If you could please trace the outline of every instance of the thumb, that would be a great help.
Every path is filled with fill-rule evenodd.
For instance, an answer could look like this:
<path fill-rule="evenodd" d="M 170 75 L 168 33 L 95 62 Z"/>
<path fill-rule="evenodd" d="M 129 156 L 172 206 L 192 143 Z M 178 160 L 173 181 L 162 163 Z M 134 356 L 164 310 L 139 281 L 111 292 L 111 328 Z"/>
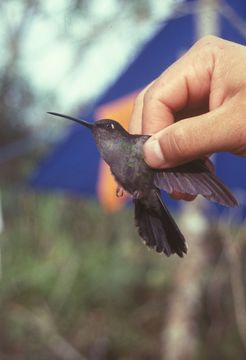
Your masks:
<path fill-rule="evenodd" d="M 208 113 L 198 116 L 182 120 L 163 129 L 149 138 L 144 145 L 144 158 L 148 165 L 154 168 L 164 168 L 173 167 L 216 151 L 222 151 L 229 150 L 233 146 L 233 141 L 230 130 L 230 121 L 225 121 L 224 112 L 218 109 Z"/>

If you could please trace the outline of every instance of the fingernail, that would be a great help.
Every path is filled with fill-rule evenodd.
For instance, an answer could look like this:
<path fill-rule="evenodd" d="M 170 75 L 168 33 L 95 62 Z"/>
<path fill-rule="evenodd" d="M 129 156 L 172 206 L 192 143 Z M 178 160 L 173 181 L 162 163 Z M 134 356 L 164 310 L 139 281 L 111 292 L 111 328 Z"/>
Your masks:
<path fill-rule="evenodd" d="M 163 166 L 165 160 L 161 149 L 159 141 L 156 139 L 151 139 L 147 141 L 144 146 L 144 154 L 145 160 L 149 166 L 154 167 L 159 167 Z"/>

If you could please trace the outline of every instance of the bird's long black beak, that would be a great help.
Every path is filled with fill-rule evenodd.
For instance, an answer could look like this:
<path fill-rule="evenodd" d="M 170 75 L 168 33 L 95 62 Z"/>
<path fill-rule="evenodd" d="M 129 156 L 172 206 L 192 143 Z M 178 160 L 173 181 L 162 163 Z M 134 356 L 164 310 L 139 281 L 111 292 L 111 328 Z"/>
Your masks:
<path fill-rule="evenodd" d="M 90 129 L 92 129 L 93 125 L 93 124 L 83 120 L 78 119 L 73 117 L 58 113 L 54 112 L 46 112 L 49 114 L 68 119 L 78 123 Z"/>

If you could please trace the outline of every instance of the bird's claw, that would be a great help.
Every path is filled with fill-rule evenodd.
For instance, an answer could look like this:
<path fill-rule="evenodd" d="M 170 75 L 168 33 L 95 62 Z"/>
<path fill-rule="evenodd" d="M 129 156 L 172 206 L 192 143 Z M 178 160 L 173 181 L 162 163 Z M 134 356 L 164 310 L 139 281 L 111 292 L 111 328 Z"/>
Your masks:
<path fill-rule="evenodd" d="M 118 197 L 122 197 L 124 194 L 124 189 L 119 185 L 117 185 L 116 192 L 116 196 Z"/>
<path fill-rule="evenodd" d="M 142 192 L 138 190 L 135 190 L 133 193 L 133 198 L 136 199 L 140 199 L 142 196 Z"/>

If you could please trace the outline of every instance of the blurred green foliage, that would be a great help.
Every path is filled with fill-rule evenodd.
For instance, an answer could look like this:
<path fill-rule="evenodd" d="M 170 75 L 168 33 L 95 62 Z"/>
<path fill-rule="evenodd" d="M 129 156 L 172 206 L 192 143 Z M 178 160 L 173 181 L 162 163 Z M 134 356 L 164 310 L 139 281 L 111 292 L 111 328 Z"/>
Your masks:
<path fill-rule="evenodd" d="M 175 279 L 176 269 L 181 260 L 176 257 L 167 258 L 147 249 L 138 238 L 134 225 L 132 209 L 128 208 L 116 214 L 108 215 L 103 212 L 96 201 L 31 193 L 23 189 L 3 191 L 3 201 L 5 228 L 1 236 L 1 252 L 2 258 L 1 269 L 0 358 L 4 360 L 42 359 L 161 359 L 161 335 L 165 326 L 165 320 L 169 307 L 168 301 Z M 199 321 L 200 334 L 198 334 L 200 346 L 196 359 L 243 359 L 245 354 L 239 337 L 234 314 L 227 264 L 219 246 L 219 241 L 215 232 L 207 242 L 216 243 L 217 249 L 213 247 L 213 263 L 204 276 L 208 278 L 206 290 L 201 305 L 201 317 Z"/>
<path fill-rule="evenodd" d="M 165 258 L 147 250 L 138 238 L 133 222 L 132 209 L 128 209 L 116 214 L 108 215 L 103 212 L 95 201 L 31 194 L 24 191 L 3 192 L 5 230 L 1 236 L 2 252 L 1 308 L 1 359 L 8 354 L 14 354 L 15 359 L 32 358 L 40 359 L 47 358 L 62 358 L 57 355 L 55 346 L 60 347 L 58 337 L 83 353 L 89 354 L 101 346 L 99 342 L 105 343 L 105 353 L 110 354 L 115 358 L 130 351 L 129 359 L 142 358 L 158 358 L 159 348 L 159 335 L 162 325 L 162 316 L 165 296 L 163 296 L 170 284 L 170 276 L 175 260 L 171 259 L 167 262 Z"/>

